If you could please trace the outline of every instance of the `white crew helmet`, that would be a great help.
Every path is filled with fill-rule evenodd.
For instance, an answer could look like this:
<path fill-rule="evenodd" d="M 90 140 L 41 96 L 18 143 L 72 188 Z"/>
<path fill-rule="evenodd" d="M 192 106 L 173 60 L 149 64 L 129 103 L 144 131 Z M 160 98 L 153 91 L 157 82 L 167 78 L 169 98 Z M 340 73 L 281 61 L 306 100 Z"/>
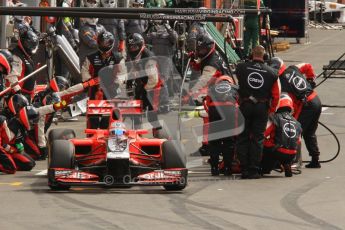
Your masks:
<path fill-rule="evenodd" d="M 84 7 L 93 8 L 99 7 L 100 3 L 100 0 L 83 0 L 83 3 Z"/>
<path fill-rule="evenodd" d="M 105 8 L 116 8 L 117 6 L 117 2 L 119 1 L 115 0 L 101 0 L 101 6 Z"/>
<path fill-rule="evenodd" d="M 130 0 L 130 7 L 136 8 L 140 7 L 144 7 L 144 0 Z"/>

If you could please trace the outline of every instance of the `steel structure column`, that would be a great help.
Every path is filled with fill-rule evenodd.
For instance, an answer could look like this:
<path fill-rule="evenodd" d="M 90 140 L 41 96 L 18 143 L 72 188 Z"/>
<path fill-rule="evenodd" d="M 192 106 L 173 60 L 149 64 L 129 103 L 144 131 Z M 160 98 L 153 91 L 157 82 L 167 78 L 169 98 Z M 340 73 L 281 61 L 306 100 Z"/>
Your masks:
<path fill-rule="evenodd" d="M 1 33 L 0 42 L 0 48 L 4 49 L 5 48 L 7 47 L 6 34 L 6 25 L 8 24 L 9 18 L 9 17 L 5 15 L 1 15 L 3 16 L 0 16 L 0 35 Z M 7 6 L 7 0 L 0 0 L 0 6 Z"/>

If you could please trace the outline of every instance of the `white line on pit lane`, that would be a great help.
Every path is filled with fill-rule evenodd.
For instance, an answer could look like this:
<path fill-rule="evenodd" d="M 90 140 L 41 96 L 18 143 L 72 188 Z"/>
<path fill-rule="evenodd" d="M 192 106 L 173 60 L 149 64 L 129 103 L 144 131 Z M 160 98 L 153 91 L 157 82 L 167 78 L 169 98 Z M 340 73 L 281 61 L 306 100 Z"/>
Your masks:
<path fill-rule="evenodd" d="M 208 171 L 188 171 L 188 174 L 206 174 L 210 173 L 210 170 L 206 170 Z"/>
<path fill-rule="evenodd" d="M 43 170 L 39 170 L 39 172 L 34 175 L 41 175 L 42 176 L 47 175 L 47 169 Z"/>
<path fill-rule="evenodd" d="M 328 107 L 322 107 L 322 115 L 334 115 L 334 113 L 325 113 L 324 111 L 328 110 L 330 108 Z"/>

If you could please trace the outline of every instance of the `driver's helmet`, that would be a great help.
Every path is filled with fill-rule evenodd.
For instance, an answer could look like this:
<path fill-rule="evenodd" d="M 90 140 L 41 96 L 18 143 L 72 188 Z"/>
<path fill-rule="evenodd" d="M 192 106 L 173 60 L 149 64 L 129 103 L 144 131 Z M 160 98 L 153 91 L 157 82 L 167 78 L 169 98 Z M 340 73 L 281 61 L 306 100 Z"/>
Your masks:
<path fill-rule="evenodd" d="M 112 123 L 111 122 L 111 126 L 109 130 L 109 136 L 113 138 L 120 138 L 124 136 L 125 136 L 126 128 L 124 123 L 123 122 L 119 122 L 117 121 Z"/>

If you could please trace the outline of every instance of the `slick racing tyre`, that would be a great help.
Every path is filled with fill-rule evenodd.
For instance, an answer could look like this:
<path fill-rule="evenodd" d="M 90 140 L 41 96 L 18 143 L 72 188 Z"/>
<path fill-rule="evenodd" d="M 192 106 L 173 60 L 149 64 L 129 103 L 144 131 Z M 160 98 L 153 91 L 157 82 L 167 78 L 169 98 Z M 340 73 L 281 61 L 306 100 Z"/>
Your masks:
<path fill-rule="evenodd" d="M 165 190 L 170 191 L 179 191 L 184 189 L 187 185 L 187 175 L 182 176 L 179 182 L 175 184 L 165 185 L 163 186 Z"/>
<path fill-rule="evenodd" d="M 60 128 L 58 129 L 54 129 L 49 132 L 48 137 L 48 142 L 50 143 L 55 140 L 68 140 L 76 137 L 74 130 L 70 129 Z"/>
<path fill-rule="evenodd" d="M 179 184 L 169 185 L 165 185 L 163 186 L 166 191 L 178 191 L 182 190 L 186 187 L 187 183 L 183 183 L 185 184 Z"/>
<path fill-rule="evenodd" d="M 168 140 L 163 143 L 162 148 L 162 159 L 163 157 L 162 167 L 163 169 L 174 168 L 185 168 L 186 166 L 186 155 L 183 151 L 181 147 L 181 143 L 179 141 L 175 140 Z"/>
<path fill-rule="evenodd" d="M 74 146 L 70 141 L 66 140 L 56 140 L 51 143 L 51 148 L 50 155 L 48 161 L 48 172 L 50 168 L 52 168 L 76 169 L 75 168 L 75 157 Z M 49 187 L 53 190 L 67 190 L 71 187 L 70 186 L 60 185 L 55 181 L 54 175 L 49 175 L 49 172 L 48 174 L 48 181 Z"/>
<path fill-rule="evenodd" d="M 48 148 L 50 151 L 51 143 L 55 140 L 68 140 L 76 137 L 75 131 L 71 129 L 59 128 L 57 129 L 52 129 L 48 134 Z"/>
<path fill-rule="evenodd" d="M 186 166 L 186 155 L 183 151 L 181 147 L 181 143 L 178 142 L 180 141 L 172 140 L 168 140 L 163 143 L 162 150 L 162 159 L 163 157 L 162 167 L 163 169 L 176 168 L 185 168 Z M 177 184 L 167 185 L 162 186 L 168 191 L 175 191 L 182 190 L 186 187 L 187 183 L 187 175 L 185 175 L 182 179 L 180 183 Z"/>
<path fill-rule="evenodd" d="M 166 126 L 162 126 L 161 128 L 156 130 L 153 134 L 154 138 L 163 139 L 171 140 L 176 139 L 172 133 L 168 130 Z"/>

